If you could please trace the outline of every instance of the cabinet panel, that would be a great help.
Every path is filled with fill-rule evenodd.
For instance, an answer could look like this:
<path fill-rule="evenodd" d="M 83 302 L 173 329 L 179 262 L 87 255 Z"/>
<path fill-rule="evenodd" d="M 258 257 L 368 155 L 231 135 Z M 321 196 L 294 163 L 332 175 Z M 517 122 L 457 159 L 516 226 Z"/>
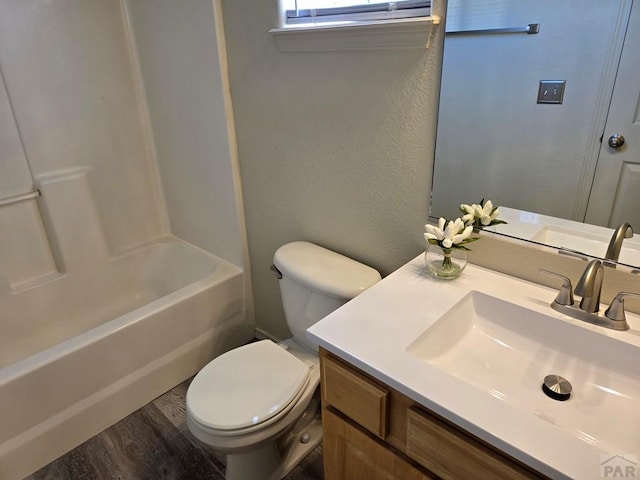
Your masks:
<path fill-rule="evenodd" d="M 470 437 L 457 430 L 433 416 L 414 408 L 410 408 L 408 413 L 407 436 L 407 454 L 422 465 L 439 476 L 444 480 L 454 480 L 470 478 L 478 478 L 502 480 L 520 480 L 540 478 Z"/>
<path fill-rule="evenodd" d="M 388 405 L 389 391 L 330 357 L 324 357 L 322 365 L 322 375 L 324 404 L 332 406 L 362 426 L 382 438 L 386 437 L 388 425 Z"/>
<path fill-rule="evenodd" d="M 323 443 L 324 464 L 325 478 L 332 480 L 425 480 L 434 479 L 437 477 L 430 477 L 418 470 L 399 456 L 358 428 L 340 417 L 329 409 L 325 409 L 323 413 L 324 434 Z"/>
<path fill-rule="evenodd" d="M 544 476 L 419 406 L 411 399 L 320 348 L 322 378 L 325 476 L 326 480 L 411 480 L 431 478 L 445 480 L 481 479 L 486 480 L 517 480 L 548 479 Z M 378 439 L 372 433 L 382 438 Z"/>

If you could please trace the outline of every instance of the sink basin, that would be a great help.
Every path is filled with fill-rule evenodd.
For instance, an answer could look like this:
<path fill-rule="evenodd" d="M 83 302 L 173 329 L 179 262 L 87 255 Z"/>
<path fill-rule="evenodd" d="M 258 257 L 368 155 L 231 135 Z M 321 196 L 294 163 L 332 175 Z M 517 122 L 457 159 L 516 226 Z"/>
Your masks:
<path fill-rule="evenodd" d="M 612 453 L 640 452 L 640 436 L 637 429 L 640 424 L 640 349 L 634 346 L 573 323 L 548 315 L 472 290 L 430 326 L 407 347 L 408 353 L 456 378 L 467 385 L 480 390 L 540 420 L 551 424 L 574 437 Z M 542 390 L 543 379 L 550 374 L 560 375 L 571 383 L 573 389 L 568 401 L 559 401 L 548 397 Z"/>
<path fill-rule="evenodd" d="M 626 246 L 623 242 L 623 246 L 618 261 L 625 264 L 632 266 L 640 266 L 640 249 L 636 248 L 637 244 L 630 248 L 628 241 Z"/>
<path fill-rule="evenodd" d="M 562 247 L 581 252 L 593 256 L 603 258 L 607 250 L 610 237 L 602 236 L 561 227 L 555 226 L 546 226 L 531 238 L 533 241 L 556 247 Z"/>
<path fill-rule="evenodd" d="M 530 238 L 531 240 L 540 243 L 553 246 L 558 248 L 563 247 L 595 257 L 604 259 L 611 236 L 599 235 L 595 233 L 570 229 L 558 226 L 546 226 Z M 634 266 L 640 266 L 640 250 L 635 239 L 623 241 L 622 248 L 619 258 L 619 262 Z"/>

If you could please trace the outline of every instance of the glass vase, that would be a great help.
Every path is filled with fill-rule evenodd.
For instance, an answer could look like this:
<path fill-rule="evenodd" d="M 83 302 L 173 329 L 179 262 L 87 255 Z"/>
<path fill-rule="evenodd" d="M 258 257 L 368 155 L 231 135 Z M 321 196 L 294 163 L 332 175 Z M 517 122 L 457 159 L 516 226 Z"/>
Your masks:
<path fill-rule="evenodd" d="M 428 245 L 425 254 L 425 262 L 428 272 L 433 276 L 440 279 L 454 279 L 459 277 L 467 264 L 467 252 L 462 249 L 447 249 L 434 245 Z"/>

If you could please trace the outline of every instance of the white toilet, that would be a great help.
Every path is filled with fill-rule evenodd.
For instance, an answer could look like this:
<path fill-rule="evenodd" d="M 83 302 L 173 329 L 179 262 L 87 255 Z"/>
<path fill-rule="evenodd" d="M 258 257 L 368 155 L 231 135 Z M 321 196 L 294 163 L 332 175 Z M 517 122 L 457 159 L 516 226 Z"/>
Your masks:
<path fill-rule="evenodd" d="M 278 344 L 266 339 L 234 349 L 214 359 L 196 375 L 189 387 L 186 400 L 188 429 L 200 440 L 213 448 L 227 453 L 226 480 L 281 480 L 322 440 L 322 430 L 320 416 L 319 362 L 316 346 L 305 338 L 306 329 L 381 279 L 380 274 L 374 269 L 334 252 L 307 242 L 293 242 L 280 247 L 274 255 L 274 265 L 281 275 L 280 288 L 286 320 L 293 337 Z"/>

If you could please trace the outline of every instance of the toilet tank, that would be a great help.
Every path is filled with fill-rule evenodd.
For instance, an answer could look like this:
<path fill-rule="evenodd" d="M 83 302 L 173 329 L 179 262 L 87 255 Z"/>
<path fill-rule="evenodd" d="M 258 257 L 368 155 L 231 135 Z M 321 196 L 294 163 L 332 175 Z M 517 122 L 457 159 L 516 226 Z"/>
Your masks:
<path fill-rule="evenodd" d="M 281 246 L 274 255 L 274 264 L 282 274 L 280 289 L 287 325 L 297 342 L 315 350 L 318 346 L 306 339 L 305 330 L 315 323 L 379 281 L 381 277 L 378 271 L 352 259 L 309 242 L 294 242 Z"/>

